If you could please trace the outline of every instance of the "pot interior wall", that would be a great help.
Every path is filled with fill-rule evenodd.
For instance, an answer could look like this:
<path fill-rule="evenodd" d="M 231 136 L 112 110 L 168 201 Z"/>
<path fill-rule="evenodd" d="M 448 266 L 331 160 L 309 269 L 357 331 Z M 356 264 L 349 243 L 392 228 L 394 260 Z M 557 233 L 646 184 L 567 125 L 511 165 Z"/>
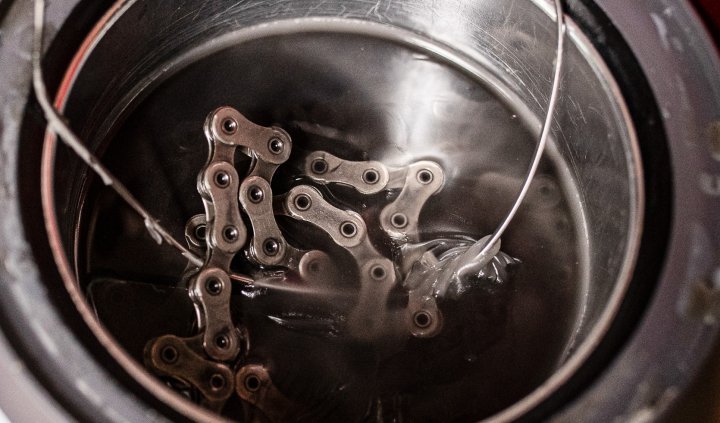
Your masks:
<path fill-rule="evenodd" d="M 196 2 L 130 2 L 99 40 L 75 78 L 64 109 L 74 128 L 96 149 L 104 162 L 179 240 L 189 218 L 204 211 L 195 180 L 208 155 L 202 124 L 209 112 L 223 105 L 234 107 L 258 124 L 279 126 L 291 133 L 296 150 L 326 150 L 349 160 L 373 160 L 399 166 L 421 159 L 435 160 L 446 170 L 446 186 L 424 209 L 420 220 L 424 240 L 461 233 L 477 239 L 490 233 L 505 214 L 519 190 L 537 140 L 548 93 L 555 44 L 553 20 L 545 13 L 548 4 L 521 1 L 388 4 L 365 15 L 366 2 L 281 2 L 277 4 L 213 2 L 198 9 Z M 503 241 L 503 250 L 523 262 L 506 287 L 460 300 L 448 309 L 449 329 L 436 343 L 410 342 L 390 357 L 337 343 L 268 322 L 267 316 L 293 305 L 296 299 L 269 294 L 259 300 L 238 294 L 234 306 L 253 324 L 259 359 L 270 359 L 289 393 L 309 391 L 307 401 L 327 396 L 352 419 L 367 411 L 367 399 L 379 395 L 400 395 L 409 420 L 448 417 L 479 419 L 500 411 L 542 385 L 593 333 L 624 288 L 633 256 L 639 210 L 638 170 L 632 129 L 612 80 L 587 40 L 570 24 L 562 100 L 556 118 L 554 138 L 527 201 Z M 164 333 L 191 334 L 194 316 L 186 298 L 173 290 L 187 263 L 171 250 L 155 245 L 140 220 L 63 148 L 58 149 L 55 164 L 56 197 L 68 256 L 76 263 L 80 283 L 96 306 L 100 319 L 130 354 L 141 361 L 145 341 Z M 355 199 L 349 204 L 370 214 L 382 199 Z M 276 178 L 280 190 L 292 183 L 293 169 L 283 169 Z M 167 297 L 158 298 L 148 284 L 164 287 Z M 333 390 L 342 380 L 352 387 L 346 391 Z M 337 371 L 322 370 L 330 359 Z M 110 279 L 130 284 L 98 284 Z M 312 382 L 307 374 L 322 375 Z"/>

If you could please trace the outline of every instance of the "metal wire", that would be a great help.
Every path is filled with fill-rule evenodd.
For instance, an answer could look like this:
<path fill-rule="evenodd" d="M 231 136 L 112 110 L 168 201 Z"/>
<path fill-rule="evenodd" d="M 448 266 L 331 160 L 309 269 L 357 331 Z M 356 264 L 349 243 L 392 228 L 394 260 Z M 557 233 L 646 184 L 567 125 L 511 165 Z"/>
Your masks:
<path fill-rule="evenodd" d="M 141 216 L 148 232 L 158 244 L 166 243 L 177 250 L 195 266 L 202 266 L 204 261 L 176 240 L 172 236 L 140 203 L 129 191 L 121 181 L 117 178 L 92 154 L 64 120 L 61 113 L 53 106 L 45 85 L 41 66 L 44 25 L 44 12 L 45 4 L 44 0 L 35 0 L 34 19 L 34 34 L 32 55 L 33 71 L 33 84 L 36 96 L 48 122 L 48 128 L 99 176 L 105 185 L 112 189 L 133 209 Z"/>
<path fill-rule="evenodd" d="M 495 250 L 495 246 L 511 223 L 525 199 L 536 174 L 538 167 L 543 156 L 550 133 L 559 94 L 564 53 L 564 44 L 565 32 L 564 13 L 561 0 L 554 0 L 557 26 L 557 45 L 553 79 L 551 93 L 548 104 L 546 117 L 543 126 L 540 139 L 536 147 L 528 173 L 521 190 L 508 214 L 496 229 L 490 238 L 483 238 L 476 244 L 476 248 L 483 244 L 482 250 L 471 261 L 476 264 L 489 261 L 492 257 L 489 253 Z"/>

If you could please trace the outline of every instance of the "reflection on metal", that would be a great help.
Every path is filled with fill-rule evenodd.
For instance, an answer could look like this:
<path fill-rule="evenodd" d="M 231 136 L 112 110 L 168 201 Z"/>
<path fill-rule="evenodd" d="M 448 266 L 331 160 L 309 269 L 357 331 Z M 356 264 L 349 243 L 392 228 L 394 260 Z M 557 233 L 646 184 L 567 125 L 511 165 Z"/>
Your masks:
<path fill-rule="evenodd" d="M 127 189 L 123 183 L 114 176 L 110 172 L 98 159 L 95 155 L 86 148 L 82 141 L 71 129 L 61 114 L 52 104 L 45 85 L 41 64 L 43 49 L 44 15 L 45 0 L 35 0 L 34 38 L 32 54 L 33 66 L 33 83 L 36 95 L 48 121 L 48 130 L 53 132 L 69 147 L 102 179 L 103 183 L 111 188 L 142 217 L 146 228 L 152 237 L 160 244 L 164 242 L 178 250 L 183 256 L 196 265 L 202 265 L 202 260 L 176 240 L 172 236 L 147 210 Z"/>
<path fill-rule="evenodd" d="M 348 215 L 342 205 L 334 202 L 334 185 L 345 185 L 364 195 L 383 193 L 392 201 L 379 223 L 385 234 L 394 241 L 393 247 L 420 253 L 403 255 L 400 263 L 388 263 L 391 252 L 378 248 L 362 260 L 356 259 L 352 267 L 360 276 L 360 299 L 349 314 L 352 336 L 363 339 L 364 314 L 384 321 L 394 317 L 403 322 L 405 333 L 418 338 L 431 338 L 442 333 L 444 320 L 435 299 L 445 297 L 448 292 L 461 292 L 469 280 L 503 279 L 505 268 L 517 263 L 499 252 L 499 239 L 504 229 L 496 231 L 498 242 L 487 242 L 487 238 L 477 243 L 464 239 L 437 239 L 425 244 L 417 227 L 422 209 L 443 186 L 440 176 L 452 171 L 438 163 L 428 162 L 411 178 L 408 168 L 420 162 L 412 163 L 405 168 L 387 168 L 379 162 L 347 161 L 320 151 L 309 153 L 313 160 L 304 161 L 302 180 L 317 185 L 320 190 L 304 191 L 292 201 L 282 201 L 283 213 L 293 208 L 292 219 L 311 223 L 337 245 L 355 257 L 360 255 L 351 244 L 375 228 L 368 225 L 364 216 Z M 289 274 L 298 273 L 301 281 L 313 285 L 335 277 L 318 277 L 315 282 L 310 282 L 309 274 L 327 275 L 314 256 L 332 263 L 328 255 L 318 249 L 305 250 L 293 246 L 294 238 L 283 239 L 283 226 L 278 224 L 273 215 L 279 209 L 269 207 L 273 198 L 270 184 L 278 168 L 291 152 L 292 140 L 257 128 L 240 116 L 234 118 L 213 120 L 211 139 L 223 144 L 217 148 L 238 147 L 255 160 L 247 176 L 243 177 L 224 164 L 203 177 L 203 191 L 207 206 L 205 220 L 208 238 L 207 244 L 200 243 L 195 228 L 185 234 L 192 247 L 204 247 L 209 257 L 216 253 L 224 255 L 222 262 L 212 262 L 227 273 L 228 278 L 252 286 L 254 282 L 268 290 L 273 290 L 272 283 L 290 285 L 290 278 L 277 277 L 278 269 Z M 436 275 L 423 281 L 446 282 L 410 289 L 407 277 L 426 273 L 413 269 L 420 257 L 438 262 L 429 267 L 436 271 L 444 269 L 440 264 L 453 263 L 453 277 L 441 278 Z M 403 291 L 410 297 L 409 305 L 396 316 L 382 316 L 390 289 L 397 281 L 402 281 Z M 232 273 L 230 262 L 236 255 L 249 259 L 258 269 L 250 277 Z M 525 185 L 530 184 L 548 137 L 546 124 Z M 325 203 L 333 205 L 333 209 L 323 208 L 328 218 L 301 218 L 305 212 Z M 352 168 L 352 172 L 333 172 L 333 163 L 354 164 L 340 169 Z M 515 212 L 527 191 L 524 187 L 511 215 Z M 199 322 L 211 320 L 201 308 Z M 449 119 L 452 114 L 443 109 L 441 114 Z M 558 51 L 557 69 L 559 73 L 561 57 Z M 247 217 L 248 227 L 243 226 L 242 216 Z M 242 207 L 234 209 L 238 197 Z M 224 211 L 222 219 L 217 217 L 218 210 Z M 222 162 L 233 163 L 229 155 Z M 231 323 L 239 326 L 245 323 L 237 320 Z M 236 140 L 243 133 L 247 138 Z M 513 219 L 509 216 L 504 227 Z M 224 198 L 227 193 L 236 196 Z"/>
<path fill-rule="evenodd" d="M 553 122 L 561 85 L 562 67 L 564 56 L 565 28 L 563 7 L 561 0 L 554 0 L 557 26 L 557 44 L 555 64 L 551 93 L 547 108 L 547 111 L 540 139 L 538 143 L 529 169 L 526 177 L 523 183 L 522 188 L 510 210 L 504 219 L 495 230 L 489 240 L 483 242 L 482 249 L 477 256 L 477 261 L 484 261 L 490 251 L 500 239 L 512 221 L 527 195 L 538 169 L 548 141 Z"/>

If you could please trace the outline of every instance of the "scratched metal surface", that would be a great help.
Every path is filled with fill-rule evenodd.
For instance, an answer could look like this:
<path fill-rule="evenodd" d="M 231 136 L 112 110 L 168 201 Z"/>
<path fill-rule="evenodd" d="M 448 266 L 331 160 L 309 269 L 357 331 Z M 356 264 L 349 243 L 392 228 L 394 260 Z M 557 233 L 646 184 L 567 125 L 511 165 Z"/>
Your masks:
<path fill-rule="evenodd" d="M 521 124 L 529 134 L 537 133 L 550 88 L 551 62 L 554 52 L 554 23 L 531 2 L 515 1 L 486 3 L 463 1 L 436 3 L 423 1 L 337 2 L 308 1 L 232 2 L 195 2 L 179 0 L 164 2 L 129 1 L 118 23 L 108 30 L 78 78 L 83 90 L 75 90 L 65 112 L 82 136 L 101 149 L 117 134 L 120 125 L 150 93 L 185 68 L 177 64 L 177 56 L 196 50 L 196 61 L 233 44 L 227 34 L 260 24 L 272 29 L 274 22 L 284 22 L 288 31 L 302 32 L 309 22 L 352 20 L 401 28 L 447 46 L 475 62 L 494 78 L 484 81 L 486 90 L 501 99 L 500 103 L 519 116 Z M 616 98 L 612 79 L 602 66 L 597 65 L 592 47 L 571 22 L 569 33 L 573 42 L 569 49 L 562 101 L 557 117 L 557 127 L 562 128 L 550 151 L 565 196 L 572 198 L 578 207 L 570 218 L 577 236 L 578 260 L 572 272 L 579 276 L 581 304 L 576 327 L 578 341 L 586 340 L 597 322 L 607 323 L 611 317 L 613 304 L 621 293 L 631 264 L 637 227 L 639 182 L 634 169 L 636 157 L 633 134 L 621 101 Z M 56 174 L 56 185 L 67 191 L 57 197 L 59 210 L 65 210 L 69 218 L 63 223 L 69 251 L 73 251 L 72 236 L 75 222 L 76 202 L 85 187 L 70 182 L 83 179 L 84 174 L 62 150 L 57 161 L 63 171 Z M 521 175 L 525 161 L 519 151 L 507 145 L 503 154 L 507 165 Z M 530 253 L 542 260 L 543 246 Z M 525 137 L 525 148 L 530 147 L 534 138 Z M 580 344 L 570 342 L 568 352 L 574 351 Z M 522 353 L 533 355 L 532 348 Z M 548 11 L 549 2 L 541 4 Z"/>
<path fill-rule="evenodd" d="M 110 49 L 122 47 L 121 61 L 98 58 L 86 67 L 93 70 L 82 74 L 86 95 L 71 102 L 84 105 L 82 113 L 75 112 L 71 103 L 68 113 L 74 122 L 82 122 L 81 132 L 88 139 L 100 144 L 113 129 L 108 116 L 119 116 L 131 101 L 123 95 L 148 83 L 147 77 L 157 81 L 175 72 L 167 63 L 193 46 L 211 46 L 218 35 L 249 26 L 308 16 L 368 20 L 411 30 L 456 47 L 482 64 L 496 76 L 507 94 L 504 101 L 522 117 L 521 121 L 533 132 L 540 126 L 537 116 L 542 114 L 549 88 L 553 43 L 553 23 L 530 2 L 518 1 L 485 3 L 467 2 L 449 2 L 433 8 L 421 1 L 399 2 L 299 2 L 285 1 L 263 2 L 207 2 L 198 9 L 195 2 L 173 1 L 151 6 L 143 2 L 134 2 L 123 18 L 133 22 L 132 31 L 119 29 L 108 34 L 103 41 Z M 583 209 L 574 219 L 587 221 L 580 225 L 589 250 L 595 251 L 587 266 L 593 269 L 595 292 L 589 299 L 598 298 L 602 304 L 610 295 L 618 267 L 630 244 L 638 190 L 633 169 L 635 157 L 631 129 L 627 125 L 621 103 L 613 98 L 613 86 L 603 68 L 591 64 L 592 50 L 580 34 L 571 27 L 570 33 L 582 48 L 570 47 L 563 99 L 558 116 L 558 126 L 563 128 L 554 146 L 565 165 L 566 179 L 576 186 L 567 186 L 567 192 L 576 192 Z M 613 240 L 614 250 L 603 248 L 607 240 Z M 76 179 L 74 172 L 63 172 L 67 180 Z M 609 201 L 623 206 L 610 208 L 604 207 Z M 590 314 L 603 308 L 589 305 Z M 70 204 L 62 204 L 61 209 L 71 210 Z"/>

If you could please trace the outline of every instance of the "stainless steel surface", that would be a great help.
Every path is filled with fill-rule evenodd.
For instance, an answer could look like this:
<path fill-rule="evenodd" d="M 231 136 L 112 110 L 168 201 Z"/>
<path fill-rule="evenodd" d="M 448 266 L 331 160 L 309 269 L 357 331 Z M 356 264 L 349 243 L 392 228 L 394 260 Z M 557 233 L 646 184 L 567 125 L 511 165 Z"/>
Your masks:
<path fill-rule="evenodd" d="M 507 215 L 495 230 L 490 239 L 486 242 L 477 257 L 482 257 L 487 256 L 489 251 L 492 249 L 495 243 L 499 242 L 503 234 L 511 223 L 526 197 L 537 172 L 549 138 L 560 91 L 563 67 L 565 35 L 564 12 L 561 0 L 554 0 L 555 10 L 555 18 L 557 25 L 557 44 L 551 91 L 539 142 L 534 153 L 528 172 L 516 200 Z"/>
<path fill-rule="evenodd" d="M 102 178 L 104 184 L 110 187 L 132 207 L 143 218 L 146 228 L 159 244 L 165 242 L 175 248 L 184 256 L 197 264 L 202 261 L 171 236 L 167 230 L 145 209 L 127 189 L 123 183 L 109 172 L 93 153 L 89 151 L 82 141 L 70 128 L 63 117 L 53 105 L 45 85 L 41 63 L 43 48 L 43 36 L 45 24 L 44 14 L 45 8 L 45 0 L 35 0 L 34 5 L 34 40 L 32 53 L 33 63 L 33 83 L 36 95 L 48 121 L 48 129 L 59 136 L 96 174 Z"/>
<path fill-rule="evenodd" d="M 394 4 L 359 21 L 353 11 L 368 5 L 347 1 L 342 20 L 328 18 L 339 3 L 299 6 L 287 1 L 288 7 L 266 14 L 211 5 L 201 9 L 202 26 L 179 17 L 158 27 L 143 26 L 153 18 L 139 13 L 131 1 L 84 63 L 83 69 L 74 77 L 75 87 L 109 93 L 93 104 L 67 102 L 66 112 L 71 119 L 87 106 L 94 116 L 83 121 L 83 131 L 114 168 L 146 137 L 150 121 L 145 119 L 159 110 L 172 111 L 151 125 L 165 126 L 163 118 L 179 132 L 159 144 L 197 152 L 191 143 L 198 109 L 218 107 L 217 102 L 236 104 L 265 123 L 286 122 L 312 150 L 338 145 L 344 157 L 365 161 L 368 154 L 394 165 L 430 158 L 448 170 L 446 187 L 418 218 L 425 234 L 470 233 L 478 238 L 490 231 L 513 200 L 513 194 L 522 183 L 522 170 L 530 160 L 543 109 L 542 99 L 552 88 L 542 76 L 551 74 L 553 20 L 529 3 L 465 4 L 465 14 L 449 7 L 406 9 Z M 493 322 L 502 342 L 499 349 L 482 350 L 482 358 L 491 366 L 501 356 L 513 365 L 528 361 L 518 343 L 527 345 L 536 360 L 531 378 L 519 367 L 507 382 L 507 397 L 477 413 L 488 415 L 536 389 L 502 416 L 516 415 L 545 397 L 583 362 L 611 321 L 632 267 L 641 207 L 637 157 L 631 125 L 612 79 L 587 41 L 569 21 L 568 63 L 573 72 L 566 76 L 566 90 L 556 118 L 561 127 L 529 197 L 504 245 L 523 260 L 508 323 Z M 113 41 L 113 30 L 124 19 L 139 20 L 145 40 L 128 53 L 144 65 L 121 72 L 127 78 L 101 81 L 98 71 L 112 61 L 99 46 Z M 88 244 L 89 260 L 96 271 L 114 264 L 96 248 L 104 230 L 99 226 L 90 231 L 98 236 Z M 180 86 L 195 86 L 193 105 L 187 108 L 158 107 L 164 93 L 173 105 L 189 103 L 171 97 L 187 93 Z M 229 70 L 264 82 L 239 78 L 219 90 L 210 85 L 199 87 L 187 81 L 225 81 Z M 550 332 L 533 320 L 539 312 L 562 322 Z M 155 264 L 169 274 L 180 264 L 166 257 Z M 135 140 L 126 151 L 106 145 L 112 139 Z M 193 215 L 175 216 L 168 209 L 163 221 L 184 223 Z M 63 188 L 77 170 L 56 176 L 55 185 Z M 189 5 L 158 5 L 157 15 Z M 187 37 L 166 38 L 176 24 Z M 181 168 L 193 167 L 188 154 L 182 162 Z M 72 158 L 59 156 L 56 162 L 72 164 Z M 58 227 L 79 221 L 80 213 Z M 296 19 L 309 13 L 318 19 Z M 263 58 L 251 63 L 243 57 Z M 507 43 L 489 42 L 499 37 Z M 432 412 L 421 408 L 410 413 Z M 92 209 L 92 196 L 85 209 Z"/>

